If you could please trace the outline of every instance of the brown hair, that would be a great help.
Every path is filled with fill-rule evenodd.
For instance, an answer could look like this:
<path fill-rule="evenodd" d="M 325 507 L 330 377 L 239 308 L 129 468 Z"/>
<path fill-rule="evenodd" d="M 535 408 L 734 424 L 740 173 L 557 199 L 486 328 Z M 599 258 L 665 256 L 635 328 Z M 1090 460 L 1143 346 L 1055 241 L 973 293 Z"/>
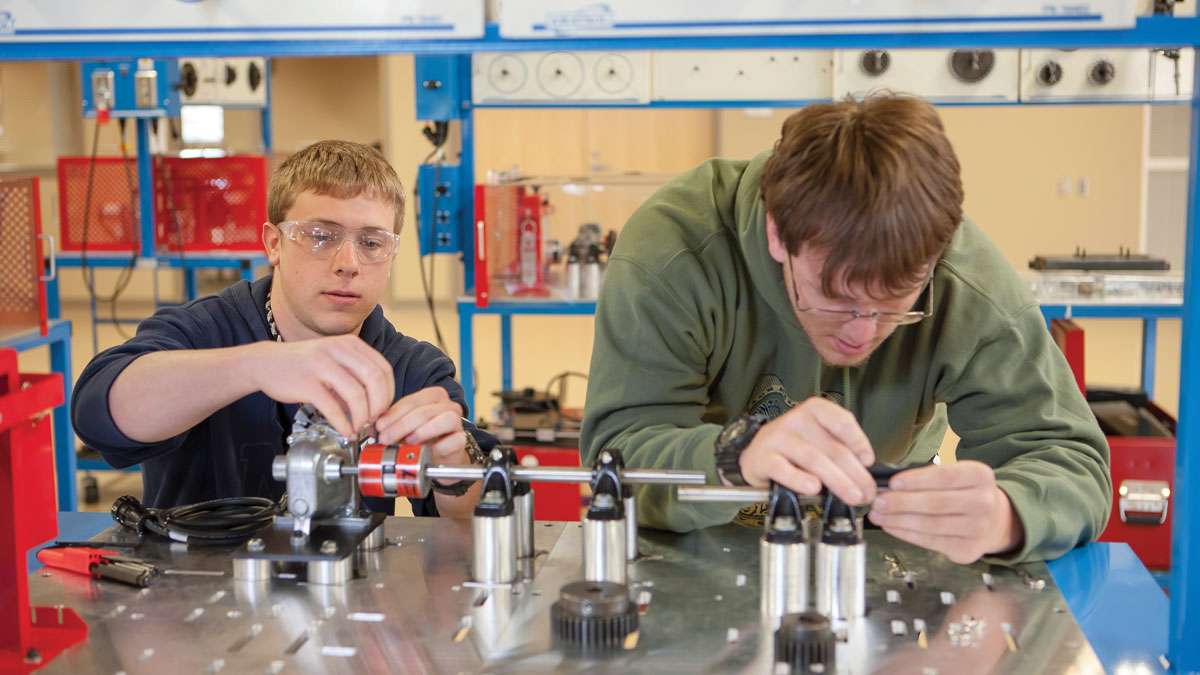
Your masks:
<path fill-rule="evenodd" d="M 378 150 L 362 144 L 337 140 L 325 140 L 313 144 L 296 153 L 283 162 L 271 178 L 268 196 L 268 217 L 272 223 L 282 222 L 300 193 L 307 191 L 340 199 L 351 199 L 361 195 L 390 204 L 395 210 L 394 231 L 398 233 L 402 226 L 405 202 L 402 184 L 397 174 Z"/>
<path fill-rule="evenodd" d="M 872 297 L 898 296 L 910 291 L 924 280 L 927 267 L 945 249 L 962 218 L 963 194 L 959 163 L 933 106 L 919 99 L 887 93 L 829 104 L 811 105 L 791 115 L 783 125 L 782 134 L 763 170 L 762 192 L 766 208 L 776 222 L 781 240 L 793 256 L 806 244 L 828 256 L 821 272 L 822 291 L 829 297 L 840 297 L 839 282 L 863 286 Z"/>

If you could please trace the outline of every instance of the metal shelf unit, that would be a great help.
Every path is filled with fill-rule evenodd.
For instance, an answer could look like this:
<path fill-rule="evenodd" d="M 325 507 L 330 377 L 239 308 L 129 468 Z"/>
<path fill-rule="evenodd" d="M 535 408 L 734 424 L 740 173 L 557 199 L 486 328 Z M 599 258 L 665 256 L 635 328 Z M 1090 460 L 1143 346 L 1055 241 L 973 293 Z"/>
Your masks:
<path fill-rule="evenodd" d="M 396 53 L 455 56 L 446 74 L 452 87 L 439 87 L 437 107 L 418 107 L 419 119 L 458 119 L 464 145 L 459 170 L 466 186 L 474 183 L 469 56 L 473 52 L 502 51 L 688 49 L 1005 48 L 1173 47 L 1200 46 L 1200 17 L 1140 17 L 1133 28 L 1110 30 L 1056 30 L 923 33 L 901 32 L 883 33 L 649 38 L 507 39 L 490 23 L 480 39 L 406 40 L 294 40 L 174 42 L 158 41 L 25 42 L 0 44 L 0 60 L 77 59 L 160 56 L 266 56 L 374 55 Z M 1182 355 L 1173 548 L 1173 561 L 1167 653 L 1172 669 L 1178 672 L 1200 671 L 1200 642 L 1193 638 L 1200 633 L 1200 540 L 1189 537 L 1200 521 L 1200 457 L 1193 450 L 1200 445 L 1200 309 L 1195 302 L 1182 305 Z M 1195 69 L 1191 116 L 1192 140 L 1189 156 L 1186 259 L 1200 261 L 1200 64 Z M 472 317 L 479 313 L 498 313 L 503 320 L 516 314 L 551 312 L 521 303 L 481 311 L 459 303 L 460 316 Z M 458 217 L 463 253 L 471 261 L 471 190 L 463 190 L 463 208 Z M 1185 298 L 1200 297 L 1200 278 L 1189 265 L 1185 271 Z M 469 345 L 464 341 L 462 371 L 470 383 Z M 473 288 L 473 265 L 465 265 L 465 289 Z M 1149 315 L 1130 310 L 1129 317 L 1158 318 L 1152 310 Z M 469 324 L 459 335 L 470 337 Z M 417 82 L 420 89 L 423 76 L 418 72 Z M 1072 315 L 1082 316 L 1077 306 Z"/>

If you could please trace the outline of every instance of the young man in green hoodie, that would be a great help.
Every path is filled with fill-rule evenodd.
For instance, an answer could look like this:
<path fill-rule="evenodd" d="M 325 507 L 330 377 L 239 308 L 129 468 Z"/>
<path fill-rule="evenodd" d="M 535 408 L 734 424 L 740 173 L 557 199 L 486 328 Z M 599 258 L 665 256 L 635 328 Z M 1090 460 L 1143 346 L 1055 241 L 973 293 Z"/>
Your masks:
<path fill-rule="evenodd" d="M 774 149 L 749 161 L 712 160 L 672 181 L 644 204 L 627 223 L 611 258 L 599 304 L 583 435 L 588 462 L 604 447 L 621 448 L 629 465 L 708 470 L 711 482 L 766 486 L 772 480 L 806 495 L 825 487 L 850 504 L 871 504 L 869 519 L 891 534 L 965 564 L 986 556 L 1001 563 L 1053 558 L 1098 536 L 1107 521 L 1111 495 L 1108 447 L 1060 352 L 1049 337 L 1037 303 L 994 245 L 962 212 L 961 168 L 933 107 L 917 98 L 878 96 L 862 100 L 810 106 L 790 116 Z M 639 521 L 649 526 L 683 531 L 731 521 L 738 513 L 737 505 L 681 503 L 670 488 L 645 485 L 638 493 Z M 927 465 L 900 473 L 878 495 L 866 467 L 875 461 Z M 944 435 L 947 421 L 961 438 L 955 463 L 931 464 Z"/>

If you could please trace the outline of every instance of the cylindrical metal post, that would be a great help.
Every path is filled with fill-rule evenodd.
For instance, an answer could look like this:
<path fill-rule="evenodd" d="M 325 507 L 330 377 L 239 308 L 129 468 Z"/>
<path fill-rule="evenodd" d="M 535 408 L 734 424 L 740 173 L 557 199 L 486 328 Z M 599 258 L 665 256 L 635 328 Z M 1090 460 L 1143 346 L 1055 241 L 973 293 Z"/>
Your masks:
<path fill-rule="evenodd" d="M 516 577 L 516 553 L 517 525 L 515 516 L 510 514 L 501 516 L 473 516 L 472 528 L 474 550 L 472 564 L 473 577 L 476 582 L 500 584 L 513 582 Z"/>
<path fill-rule="evenodd" d="M 639 554 L 638 547 L 638 527 L 635 496 L 630 492 L 623 500 L 624 504 L 626 536 L 626 560 L 631 561 L 636 560 Z"/>
<path fill-rule="evenodd" d="M 528 491 L 523 494 L 514 494 L 513 498 L 516 533 L 515 539 L 516 545 L 516 557 L 521 558 L 529 558 L 534 556 L 534 496 L 532 491 Z"/>
<path fill-rule="evenodd" d="M 607 581 L 622 584 L 626 583 L 626 527 L 624 519 L 618 520 L 597 520 L 585 518 L 583 523 L 584 547 L 584 578 L 589 581 Z"/>
<path fill-rule="evenodd" d="M 834 621 L 854 619 L 865 616 L 866 610 L 865 596 L 866 544 L 862 542 L 851 544 L 832 544 L 821 542 L 816 545 L 816 609 Z"/>

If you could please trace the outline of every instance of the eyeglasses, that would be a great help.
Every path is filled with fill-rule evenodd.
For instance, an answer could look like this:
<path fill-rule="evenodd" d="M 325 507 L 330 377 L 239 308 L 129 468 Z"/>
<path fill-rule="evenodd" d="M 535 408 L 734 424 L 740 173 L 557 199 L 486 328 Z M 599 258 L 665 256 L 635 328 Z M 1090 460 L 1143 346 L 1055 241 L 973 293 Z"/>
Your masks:
<path fill-rule="evenodd" d="M 873 319 L 880 323 L 896 325 L 910 325 L 932 316 L 933 296 L 932 280 L 933 276 L 932 270 L 921 291 L 926 294 L 926 307 L 925 311 L 889 312 L 874 311 L 864 312 L 856 309 L 840 310 L 821 308 L 804 308 L 799 306 L 801 302 L 798 288 L 796 284 L 796 276 L 793 270 L 792 275 L 792 290 L 798 312 L 808 314 L 819 320 L 831 323 L 845 323 L 862 318 Z"/>
<path fill-rule="evenodd" d="M 326 221 L 285 221 L 276 225 L 288 239 L 301 245 L 317 258 L 328 259 L 340 251 L 347 238 L 348 229 L 339 224 Z M 400 237 L 394 233 L 378 228 L 371 227 L 349 231 L 353 237 L 355 253 L 361 263 L 370 264 L 386 262 L 395 255 Z"/>

